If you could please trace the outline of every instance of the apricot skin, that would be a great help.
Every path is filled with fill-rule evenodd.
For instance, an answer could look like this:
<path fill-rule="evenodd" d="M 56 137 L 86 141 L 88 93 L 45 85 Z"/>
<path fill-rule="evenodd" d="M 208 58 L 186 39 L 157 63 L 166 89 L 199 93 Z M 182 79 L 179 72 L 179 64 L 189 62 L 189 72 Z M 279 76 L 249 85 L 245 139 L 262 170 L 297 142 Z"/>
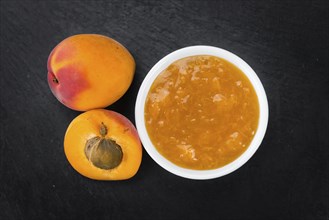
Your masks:
<path fill-rule="evenodd" d="M 124 116 L 116 112 L 102 109 L 95 109 L 83 113 L 76 117 L 70 124 L 67 129 L 64 140 L 64 152 L 69 162 L 77 172 L 86 177 L 97 180 L 122 180 L 131 178 L 136 174 L 140 166 L 142 158 L 142 148 L 137 131 L 133 124 Z M 87 158 L 84 151 L 87 140 L 100 135 L 100 129 L 103 123 L 107 128 L 107 133 L 105 137 L 114 140 L 119 146 L 120 144 L 123 154 L 122 162 L 115 168 L 106 170 L 96 167 Z"/>
<path fill-rule="evenodd" d="M 106 36 L 93 34 L 82 34 L 75 35 L 65 39 L 56 46 L 49 55 L 47 66 L 48 70 L 48 83 L 52 92 L 58 100 L 66 106 L 74 110 L 83 111 L 100 108 L 105 108 L 119 99 L 127 90 L 132 82 L 135 70 L 135 62 L 132 56 L 126 48 L 116 41 Z"/>

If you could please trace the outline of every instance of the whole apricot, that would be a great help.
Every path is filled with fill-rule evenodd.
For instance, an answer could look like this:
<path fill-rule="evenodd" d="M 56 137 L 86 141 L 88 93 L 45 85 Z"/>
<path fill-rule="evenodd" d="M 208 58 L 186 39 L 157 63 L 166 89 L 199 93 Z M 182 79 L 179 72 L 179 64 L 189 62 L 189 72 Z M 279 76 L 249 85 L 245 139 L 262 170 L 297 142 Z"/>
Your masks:
<path fill-rule="evenodd" d="M 83 113 L 76 117 L 70 124 L 67 129 L 64 140 L 64 148 L 65 154 L 69 162 L 76 171 L 89 178 L 99 180 L 121 180 L 130 178 L 136 174 L 140 166 L 142 157 L 142 148 L 135 126 L 125 117 L 117 112 L 101 109 L 95 109 Z"/>
<path fill-rule="evenodd" d="M 93 109 L 106 107 L 118 100 L 128 89 L 133 79 L 135 68 L 135 63 L 134 59 L 127 49 L 118 42 L 106 36 L 94 34 L 80 34 L 66 38 L 55 47 L 50 54 L 48 60 L 48 83 L 52 92 L 58 100 L 66 106 L 74 110 L 85 111 Z"/>

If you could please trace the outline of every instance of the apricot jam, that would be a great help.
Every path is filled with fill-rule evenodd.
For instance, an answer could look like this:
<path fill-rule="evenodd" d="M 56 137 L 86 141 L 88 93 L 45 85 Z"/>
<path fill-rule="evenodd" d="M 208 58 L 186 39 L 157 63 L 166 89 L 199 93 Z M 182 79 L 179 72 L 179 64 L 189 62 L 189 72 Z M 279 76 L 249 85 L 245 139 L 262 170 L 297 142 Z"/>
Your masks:
<path fill-rule="evenodd" d="M 257 129 L 259 117 L 259 105 L 256 93 L 251 83 L 241 70 L 226 60 L 214 56 L 203 55 L 183 58 L 173 63 L 160 73 L 150 88 L 145 105 L 145 117 L 146 129 L 153 144 L 160 154 L 176 165 L 189 169 L 200 170 L 207 170 L 221 167 L 237 159 L 249 146 Z"/>

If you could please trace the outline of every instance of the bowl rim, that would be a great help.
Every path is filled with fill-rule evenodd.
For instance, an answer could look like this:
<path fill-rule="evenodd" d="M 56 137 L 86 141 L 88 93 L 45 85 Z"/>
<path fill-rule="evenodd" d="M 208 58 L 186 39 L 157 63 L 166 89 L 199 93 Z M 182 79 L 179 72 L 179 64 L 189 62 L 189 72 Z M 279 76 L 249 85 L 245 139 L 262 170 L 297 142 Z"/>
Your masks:
<path fill-rule="evenodd" d="M 269 113 L 267 97 L 263 86 L 255 71 L 242 59 L 233 53 L 218 47 L 202 45 L 195 45 L 182 48 L 172 52 L 161 59 L 152 67 L 144 79 L 138 92 L 135 107 L 135 117 L 136 127 L 142 143 L 145 150 L 156 163 L 166 170 L 178 176 L 190 179 L 203 180 L 217 178 L 228 174 L 236 170 L 246 163 L 254 154 L 259 147 L 265 135 L 267 127 Z M 151 86 L 158 75 L 171 64 L 177 60 L 187 57 L 196 55 L 210 55 L 222 58 L 232 63 L 236 66 L 247 76 L 254 88 L 259 102 L 260 113 L 258 127 L 254 137 L 247 150 L 236 159 L 230 163 L 222 167 L 210 170 L 194 170 L 181 167 L 173 163 L 160 154 L 152 143 L 146 129 L 144 117 L 144 108 L 147 95 Z"/>

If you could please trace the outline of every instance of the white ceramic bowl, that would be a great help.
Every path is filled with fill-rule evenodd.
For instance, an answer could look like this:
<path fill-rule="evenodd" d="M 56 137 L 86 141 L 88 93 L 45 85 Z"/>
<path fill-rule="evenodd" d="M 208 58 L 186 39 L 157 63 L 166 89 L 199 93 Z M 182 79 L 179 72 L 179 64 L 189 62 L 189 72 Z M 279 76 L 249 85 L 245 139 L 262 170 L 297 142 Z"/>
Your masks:
<path fill-rule="evenodd" d="M 140 138 L 145 149 L 152 159 L 162 167 L 168 171 L 179 176 L 191 179 L 210 179 L 220 177 L 230 173 L 236 170 L 248 161 L 253 155 L 261 144 L 266 131 L 268 120 L 268 104 L 266 95 L 262 84 L 258 77 L 251 67 L 244 61 L 233 53 L 220 48 L 209 46 L 190 46 L 175 51 L 166 56 L 153 66 L 145 78 L 139 90 L 135 107 L 135 115 L 136 125 Z M 144 107 L 147 95 L 152 84 L 158 75 L 172 63 L 182 58 L 195 55 L 213 55 L 224 59 L 234 64 L 248 77 L 254 88 L 258 97 L 260 112 L 259 122 L 257 131 L 251 143 L 247 149 L 242 155 L 232 162 L 220 168 L 209 170 L 195 170 L 183 168 L 174 164 L 168 160 L 157 151 L 150 139 L 147 132 L 144 119 Z"/>

